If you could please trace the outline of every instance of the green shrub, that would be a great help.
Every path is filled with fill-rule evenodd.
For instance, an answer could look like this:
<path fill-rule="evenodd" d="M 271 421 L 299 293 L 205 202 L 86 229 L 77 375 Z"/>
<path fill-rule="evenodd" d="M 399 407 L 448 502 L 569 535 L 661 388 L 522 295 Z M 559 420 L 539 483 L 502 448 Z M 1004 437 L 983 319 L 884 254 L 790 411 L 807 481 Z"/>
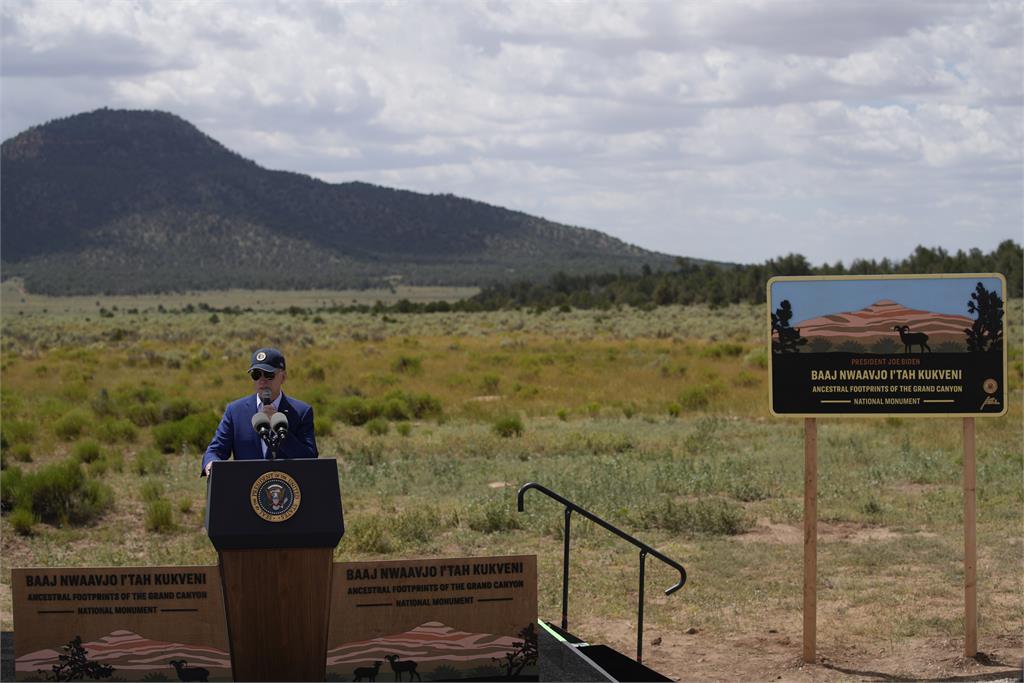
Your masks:
<path fill-rule="evenodd" d="M 703 384 L 705 385 L 694 385 L 684 388 L 679 397 L 678 403 L 686 410 L 700 410 L 706 408 L 710 405 L 712 398 L 718 393 L 715 387 L 711 385 Z"/>
<path fill-rule="evenodd" d="M 370 413 L 370 409 L 365 399 L 358 396 L 347 396 L 342 399 L 334 409 L 333 417 L 353 426 L 359 426 L 363 425 L 373 417 Z"/>
<path fill-rule="evenodd" d="M 492 429 L 496 435 L 504 438 L 520 437 L 524 431 L 524 426 L 520 417 L 515 415 L 499 417 L 493 424 Z"/>
<path fill-rule="evenodd" d="M 669 416 L 674 417 L 679 417 L 682 411 L 681 407 L 677 402 L 673 402 L 668 405 L 667 410 Z"/>
<path fill-rule="evenodd" d="M 320 417 L 315 420 L 314 428 L 316 437 L 322 437 L 329 436 L 333 433 L 334 422 L 328 417 Z"/>
<path fill-rule="evenodd" d="M 72 449 L 72 457 L 84 464 L 92 463 L 102 456 L 102 451 L 99 444 L 95 440 L 87 439 L 76 443 Z"/>
<path fill-rule="evenodd" d="M 179 499 L 178 504 L 178 510 L 182 515 L 186 515 L 192 513 L 193 504 L 193 500 L 189 497 L 184 497 Z"/>
<path fill-rule="evenodd" d="M 24 472 L 19 468 L 14 466 L 0 472 L 0 510 L 5 512 L 9 511 L 15 507 L 18 501 L 18 495 L 21 489 Z"/>
<path fill-rule="evenodd" d="M 497 498 L 491 498 L 472 503 L 466 512 L 465 517 L 466 522 L 470 529 L 484 533 L 493 533 L 513 530 L 521 528 L 521 521 L 513 503 L 509 500 Z"/>
<path fill-rule="evenodd" d="M 365 427 L 367 432 L 371 435 L 376 436 L 381 436 L 385 435 L 389 432 L 390 426 L 387 420 L 382 417 L 376 417 L 366 423 Z"/>
<path fill-rule="evenodd" d="M 127 410 L 127 418 L 135 425 L 141 427 L 156 425 L 161 421 L 161 415 L 160 408 L 156 405 L 152 403 L 131 404 Z"/>
<path fill-rule="evenodd" d="M 419 375 L 422 371 L 422 363 L 421 359 L 417 357 L 407 356 L 403 355 L 394 361 L 391 366 L 393 371 L 413 375 Z"/>
<path fill-rule="evenodd" d="M 13 445 L 24 443 L 30 443 L 35 440 L 37 432 L 37 424 L 33 422 L 10 419 L 4 419 L 0 424 L 0 433 L 6 444 Z"/>
<path fill-rule="evenodd" d="M 79 462 L 74 458 L 48 465 L 33 473 L 22 474 L 14 480 L 4 479 L 5 489 L 9 483 L 13 491 L 4 491 L 4 497 L 10 492 L 13 506 L 29 509 L 44 522 L 54 524 L 82 524 L 90 522 L 104 513 L 113 503 L 113 490 L 101 481 L 87 478 Z"/>
<path fill-rule="evenodd" d="M 411 424 L 403 422 L 396 425 L 396 431 L 400 436 L 405 437 L 410 437 L 412 429 Z"/>
<path fill-rule="evenodd" d="M 105 475 L 108 471 L 121 472 L 123 469 L 123 455 L 119 452 L 106 452 L 98 459 L 88 464 L 87 467 L 88 471 L 91 476 L 99 477 Z"/>
<path fill-rule="evenodd" d="M 751 522 L 741 505 L 717 498 L 704 498 L 691 502 L 678 503 L 668 498 L 659 498 L 654 501 L 646 500 L 642 502 L 635 514 L 635 522 L 646 528 L 659 528 L 674 532 L 690 534 L 725 535 L 737 535 L 751 528 Z"/>
<path fill-rule="evenodd" d="M 8 455 L 15 461 L 25 463 L 32 462 L 31 446 L 27 443 L 17 443 L 14 445 L 9 447 L 4 453 Z"/>
<path fill-rule="evenodd" d="M 172 532 L 177 528 L 174 522 L 172 506 L 169 501 L 161 499 L 147 501 L 145 512 L 145 527 L 147 531 L 159 533 L 168 533 Z"/>
<path fill-rule="evenodd" d="M 190 415 L 174 422 L 163 423 L 154 427 L 152 431 L 154 441 L 159 449 L 165 453 L 180 451 L 186 452 L 191 446 L 194 452 L 203 452 L 209 443 L 219 423 L 219 419 L 212 411 Z"/>
<path fill-rule="evenodd" d="M 767 369 L 769 361 L 767 350 L 764 347 L 751 350 L 744 358 L 744 364 L 761 369 Z"/>
<path fill-rule="evenodd" d="M 163 497 L 164 489 L 162 482 L 151 479 L 144 482 L 140 488 L 140 496 L 143 501 L 150 502 L 161 499 Z"/>
<path fill-rule="evenodd" d="M 486 394 L 493 395 L 498 393 L 500 382 L 500 377 L 494 374 L 486 374 L 481 379 L 481 390 Z"/>
<path fill-rule="evenodd" d="M 157 450 L 151 448 L 147 448 L 136 455 L 133 465 L 133 469 L 138 475 L 155 474 L 162 474 L 168 472 L 168 463 L 165 455 Z"/>
<path fill-rule="evenodd" d="M 160 408 L 160 416 L 162 421 L 169 422 L 179 421 L 188 416 L 198 412 L 198 408 L 188 397 L 182 396 L 177 396 L 162 404 Z"/>
<path fill-rule="evenodd" d="M 435 537 L 441 522 L 440 515 L 436 509 L 431 507 L 409 509 L 403 511 L 394 518 L 392 529 L 399 540 L 406 542 L 423 543 Z"/>
<path fill-rule="evenodd" d="M 717 342 L 709 345 L 702 350 L 701 355 L 710 358 L 721 358 L 725 357 L 734 358 L 740 356 L 745 350 L 744 346 L 740 344 L 731 342 Z"/>
<path fill-rule="evenodd" d="M 123 419 L 110 419 L 100 422 L 95 429 L 96 436 L 105 442 L 126 442 L 130 443 L 135 441 L 137 436 L 137 428 L 130 419 L 121 418 Z"/>
<path fill-rule="evenodd" d="M 356 552 L 379 554 L 386 554 L 393 551 L 393 542 L 388 533 L 389 523 L 379 516 L 374 515 L 369 517 L 359 518 L 347 525 L 342 543 L 347 544 Z"/>
<path fill-rule="evenodd" d="M 736 378 L 736 384 L 740 386 L 749 388 L 759 386 L 761 383 L 761 378 L 745 371 L 741 371 Z"/>
<path fill-rule="evenodd" d="M 404 421 L 410 419 L 411 414 L 405 402 L 400 397 L 392 397 L 384 400 L 379 411 L 385 419 L 395 421 Z"/>
<path fill-rule="evenodd" d="M 90 413 L 80 408 L 73 408 L 58 419 L 54 424 L 54 432 L 59 438 L 70 441 L 80 436 L 91 419 Z"/>
<path fill-rule="evenodd" d="M 562 408 L 557 411 L 556 415 L 559 420 L 564 422 L 568 420 L 569 413 L 566 409 Z"/>
<path fill-rule="evenodd" d="M 39 520 L 29 508 L 17 508 L 10 514 L 8 519 L 16 533 L 23 536 L 31 536 L 34 532 L 34 526 Z"/>

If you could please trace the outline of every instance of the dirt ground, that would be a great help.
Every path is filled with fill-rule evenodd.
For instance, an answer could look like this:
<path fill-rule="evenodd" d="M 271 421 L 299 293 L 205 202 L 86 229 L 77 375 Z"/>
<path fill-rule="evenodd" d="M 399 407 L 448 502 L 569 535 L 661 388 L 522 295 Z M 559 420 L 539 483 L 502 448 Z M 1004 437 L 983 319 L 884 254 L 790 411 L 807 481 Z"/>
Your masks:
<path fill-rule="evenodd" d="M 909 681 L 1020 681 L 1024 641 L 1020 636 L 1005 636 L 980 644 L 978 657 L 970 660 L 962 655 L 963 641 L 912 639 L 897 646 L 869 648 L 842 642 L 817 642 L 817 662 L 809 664 L 802 661 L 802 632 L 773 631 L 721 638 L 701 633 L 645 633 L 644 664 L 677 681 L 780 681 L 784 682 Z M 636 637 L 633 622 L 602 622 L 598 623 L 580 623 L 579 633 L 607 633 L 607 644 L 631 656 L 635 655 Z"/>

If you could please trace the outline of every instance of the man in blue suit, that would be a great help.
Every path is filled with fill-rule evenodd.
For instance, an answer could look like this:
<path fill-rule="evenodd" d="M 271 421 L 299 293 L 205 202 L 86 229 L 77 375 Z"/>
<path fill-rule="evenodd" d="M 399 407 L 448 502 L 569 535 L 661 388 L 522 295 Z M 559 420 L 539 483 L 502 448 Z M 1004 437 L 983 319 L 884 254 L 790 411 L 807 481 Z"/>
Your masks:
<path fill-rule="evenodd" d="M 284 414 L 288 421 L 288 434 L 277 450 L 277 458 L 318 458 L 318 451 L 315 439 L 313 409 L 308 404 L 285 396 L 281 389 L 286 377 L 285 358 L 278 349 L 262 348 L 253 353 L 249 373 L 254 383 L 255 393 L 230 403 L 227 407 L 218 428 L 203 457 L 201 476 L 209 475 L 213 461 L 229 459 L 233 453 L 235 460 L 268 458 L 267 446 L 251 425 L 254 414 L 262 411 L 269 417 L 278 412 Z"/>

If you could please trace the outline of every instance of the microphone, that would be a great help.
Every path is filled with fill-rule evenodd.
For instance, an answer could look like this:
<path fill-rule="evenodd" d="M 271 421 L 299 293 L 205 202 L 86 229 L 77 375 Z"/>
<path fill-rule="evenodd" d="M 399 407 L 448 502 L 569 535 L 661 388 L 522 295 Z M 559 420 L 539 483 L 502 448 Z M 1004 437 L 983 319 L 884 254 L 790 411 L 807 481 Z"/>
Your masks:
<path fill-rule="evenodd" d="M 266 438 L 269 434 L 271 430 L 271 420 L 266 414 L 261 411 L 254 414 L 251 419 L 251 423 L 255 431 L 262 437 Z"/>
<path fill-rule="evenodd" d="M 274 431 L 279 439 L 283 440 L 288 433 L 289 425 L 287 417 L 282 413 L 278 412 L 271 417 L 269 421 L 270 428 Z"/>
<path fill-rule="evenodd" d="M 262 403 L 264 407 L 272 403 L 272 390 L 268 387 L 261 390 L 259 395 Z"/>

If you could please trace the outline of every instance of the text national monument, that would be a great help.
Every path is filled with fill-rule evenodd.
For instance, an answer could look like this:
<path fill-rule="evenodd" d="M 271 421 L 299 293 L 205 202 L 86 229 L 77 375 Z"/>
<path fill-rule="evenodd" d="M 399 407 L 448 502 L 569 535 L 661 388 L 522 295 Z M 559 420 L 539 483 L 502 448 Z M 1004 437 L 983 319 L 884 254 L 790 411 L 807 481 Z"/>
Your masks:
<path fill-rule="evenodd" d="M 334 562 L 334 552 L 345 530 L 336 460 L 318 459 L 224 461 L 215 463 L 209 480 L 205 527 L 218 554 L 218 565 L 81 568 L 21 568 L 12 570 L 16 680 L 204 681 L 227 680 L 434 680 L 538 680 L 537 564 L 535 555 L 396 560 L 372 562 Z"/>

